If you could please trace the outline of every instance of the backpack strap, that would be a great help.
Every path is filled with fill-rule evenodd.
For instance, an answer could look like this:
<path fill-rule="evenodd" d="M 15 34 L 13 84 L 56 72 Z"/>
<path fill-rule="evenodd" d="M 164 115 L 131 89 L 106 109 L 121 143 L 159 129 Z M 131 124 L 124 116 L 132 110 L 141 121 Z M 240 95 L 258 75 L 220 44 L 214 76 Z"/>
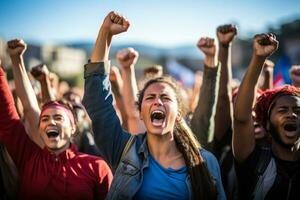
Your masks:
<path fill-rule="evenodd" d="M 135 137 L 135 135 L 131 135 L 128 141 L 127 142 L 125 147 L 123 151 L 121 156 L 120 161 L 122 161 L 122 160 L 128 152 L 134 141 Z"/>
<path fill-rule="evenodd" d="M 252 195 L 250 199 L 254 199 L 257 193 L 261 188 L 260 188 L 262 184 L 263 180 L 263 175 L 265 172 L 271 160 L 272 156 L 271 149 L 269 148 L 262 148 L 258 159 L 258 163 L 257 164 L 254 172 L 256 177 L 255 178 L 255 184 L 253 187 L 252 192 L 251 196 Z"/>

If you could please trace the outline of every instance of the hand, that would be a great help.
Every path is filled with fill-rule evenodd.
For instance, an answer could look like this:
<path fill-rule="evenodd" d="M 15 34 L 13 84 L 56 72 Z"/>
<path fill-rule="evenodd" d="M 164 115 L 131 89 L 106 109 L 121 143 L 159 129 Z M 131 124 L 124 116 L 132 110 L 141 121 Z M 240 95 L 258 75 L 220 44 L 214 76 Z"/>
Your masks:
<path fill-rule="evenodd" d="M 261 57 L 268 57 L 276 51 L 278 47 L 279 43 L 276 39 L 275 35 L 274 35 L 271 33 L 265 33 L 263 34 L 259 34 L 254 37 L 253 46 L 254 51 L 254 55 Z"/>
<path fill-rule="evenodd" d="M 293 66 L 292 66 L 290 70 L 289 71 L 289 72 L 293 85 L 297 87 L 300 87 L 300 65 L 295 65 Z"/>
<path fill-rule="evenodd" d="M 118 51 L 116 56 L 118 61 L 123 68 L 128 68 L 135 65 L 138 59 L 139 55 L 139 53 L 132 48 L 125 48 L 127 49 L 123 49 L 119 51 Z"/>
<path fill-rule="evenodd" d="M 23 40 L 15 39 L 13 40 L 11 40 L 7 42 L 7 48 L 8 54 L 11 56 L 9 57 L 22 56 L 26 50 L 27 46 L 26 44 Z"/>
<path fill-rule="evenodd" d="M 221 45 L 229 45 L 232 41 L 237 33 L 237 27 L 235 25 L 231 24 L 226 24 L 228 25 L 223 25 L 218 27 L 217 30 L 217 37 Z"/>
<path fill-rule="evenodd" d="M 49 78 L 49 71 L 46 65 L 45 64 L 42 64 L 38 65 L 32 68 L 30 72 L 33 77 L 39 81 L 45 80 L 48 76 Z"/>
<path fill-rule="evenodd" d="M 214 59 L 216 51 L 216 46 L 214 42 L 214 39 L 212 38 L 205 37 L 207 38 L 202 38 L 198 41 L 197 46 L 205 55 L 205 56 L 209 57 L 213 57 Z"/>
<path fill-rule="evenodd" d="M 123 16 L 113 11 L 106 16 L 103 22 L 101 29 L 108 31 L 108 32 L 111 36 L 116 35 L 120 33 L 125 32 L 127 31 L 130 25 L 129 21 Z"/>

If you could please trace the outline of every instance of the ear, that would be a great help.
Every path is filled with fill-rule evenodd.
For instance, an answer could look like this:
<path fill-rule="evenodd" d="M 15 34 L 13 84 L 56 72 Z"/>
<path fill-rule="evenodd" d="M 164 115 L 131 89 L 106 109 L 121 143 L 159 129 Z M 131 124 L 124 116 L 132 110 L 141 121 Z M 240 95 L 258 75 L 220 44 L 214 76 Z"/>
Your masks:
<path fill-rule="evenodd" d="M 182 115 L 180 111 L 178 111 L 176 118 L 176 122 L 178 122 L 182 119 Z"/>
<path fill-rule="evenodd" d="M 72 125 L 71 130 L 71 135 L 74 135 L 76 132 L 76 126 L 74 125 Z"/>
<path fill-rule="evenodd" d="M 141 112 L 139 112 L 139 116 L 140 120 L 143 120 L 143 118 L 141 114 Z"/>

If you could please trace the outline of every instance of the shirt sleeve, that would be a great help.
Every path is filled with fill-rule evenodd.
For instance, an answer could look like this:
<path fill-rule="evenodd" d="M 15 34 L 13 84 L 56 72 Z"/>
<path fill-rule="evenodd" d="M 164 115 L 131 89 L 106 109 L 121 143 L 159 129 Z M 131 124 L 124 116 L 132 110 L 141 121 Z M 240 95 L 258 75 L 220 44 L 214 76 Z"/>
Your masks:
<path fill-rule="evenodd" d="M 208 169 L 210 173 L 214 179 L 216 185 L 217 193 L 217 199 L 220 200 L 226 200 L 226 197 L 222 182 L 221 178 L 221 174 L 219 165 L 214 155 L 208 151 L 201 149 L 201 154 L 204 158 L 206 162 Z"/>
<path fill-rule="evenodd" d="M 29 157 L 33 153 L 35 149 L 33 143 L 29 138 L 26 133 L 25 128 L 22 122 L 19 117 L 14 104 L 14 100 L 9 88 L 3 69 L 0 66 L 0 138 L 1 142 L 3 142 L 16 165 L 19 170 L 22 169 L 24 164 Z"/>
<path fill-rule="evenodd" d="M 214 119 L 216 110 L 217 102 L 217 97 L 219 85 L 220 69 L 220 62 L 217 67 L 211 68 L 207 66 L 204 66 L 203 83 L 201 87 L 200 94 L 197 106 L 193 114 L 191 121 L 191 128 L 193 132 L 196 136 L 201 145 L 206 149 L 211 150 L 208 145 L 213 140 L 214 134 Z"/>
<path fill-rule="evenodd" d="M 111 167 L 114 173 L 118 165 L 124 148 L 126 144 L 130 137 L 130 135 L 124 130 L 122 128 L 120 121 L 112 104 L 113 98 L 111 90 L 111 86 L 108 75 L 110 70 L 110 65 L 109 60 L 105 62 L 95 63 L 89 63 L 85 66 L 85 70 L 84 74 L 85 80 L 83 103 L 92 122 L 93 132 L 94 132 L 95 142 L 99 149 L 101 156 Z"/>

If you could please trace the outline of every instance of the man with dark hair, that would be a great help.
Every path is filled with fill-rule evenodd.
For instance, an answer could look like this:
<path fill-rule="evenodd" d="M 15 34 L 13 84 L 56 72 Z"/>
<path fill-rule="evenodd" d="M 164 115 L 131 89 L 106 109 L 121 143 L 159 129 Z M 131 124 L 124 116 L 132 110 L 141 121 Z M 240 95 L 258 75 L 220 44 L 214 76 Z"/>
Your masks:
<path fill-rule="evenodd" d="M 278 43 L 274 35 L 269 33 L 255 36 L 253 44 L 253 55 L 250 64 L 241 84 L 236 101 L 234 111 L 233 151 L 236 163 L 236 170 L 239 187 L 239 199 L 299 199 L 300 192 L 299 188 L 300 184 L 300 161 L 299 157 L 300 119 L 300 89 L 293 86 L 286 86 L 279 88 L 265 91 L 257 100 L 254 110 L 255 112 L 255 119 L 252 118 L 252 107 L 255 97 L 257 81 L 266 58 L 272 54 L 278 48 Z M 255 140 L 253 120 L 261 124 L 271 138 L 271 148 L 264 148 L 257 146 Z"/>

